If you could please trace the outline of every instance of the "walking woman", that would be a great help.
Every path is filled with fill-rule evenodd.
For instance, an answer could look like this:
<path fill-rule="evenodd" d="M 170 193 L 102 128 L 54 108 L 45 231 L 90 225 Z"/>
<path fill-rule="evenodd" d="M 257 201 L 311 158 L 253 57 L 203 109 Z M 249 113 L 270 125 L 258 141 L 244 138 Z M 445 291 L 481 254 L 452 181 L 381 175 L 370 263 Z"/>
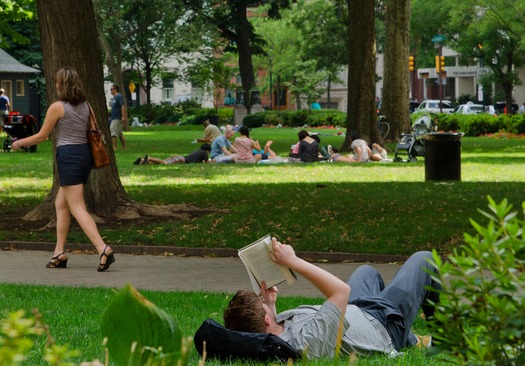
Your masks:
<path fill-rule="evenodd" d="M 51 104 L 47 112 L 43 126 L 39 132 L 29 137 L 17 140 L 11 144 L 13 152 L 24 146 L 30 146 L 43 142 L 54 129 L 56 133 L 56 157 L 60 187 L 55 200 L 57 237 L 57 241 L 53 256 L 46 268 L 66 268 L 68 259 L 64 251 L 70 224 L 70 213 L 74 216 L 81 228 L 96 248 L 100 257 L 100 261 L 97 271 L 102 272 L 108 269 L 115 260 L 112 248 L 106 246 L 99 233 L 95 222 L 86 209 L 83 193 L 84 186 L 87 182 L 92 166 L 92 157 L 90 147 L 87 140 L 87 132 L 90 114 L 88 105 L 78 73 L 73 68 L 65 67 L 56 72 L 55 83 L 59 100 Z"/>

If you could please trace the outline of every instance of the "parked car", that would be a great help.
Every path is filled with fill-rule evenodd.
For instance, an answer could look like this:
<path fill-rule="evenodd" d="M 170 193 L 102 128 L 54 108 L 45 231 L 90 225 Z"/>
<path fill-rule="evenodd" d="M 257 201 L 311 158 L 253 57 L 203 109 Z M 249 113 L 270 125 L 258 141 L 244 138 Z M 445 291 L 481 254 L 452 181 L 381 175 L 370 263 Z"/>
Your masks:
<path fill-rule="evenodd" d="M 503 114 L 506 104 L 506 102 L 502 101 L 501 102 L 497 102 L 494 104 L 494 108 L 495 108 L 497 114 Z M 512 103 L 512 114 L 516 114 L 518 112 L 519 108 L 519 107 L 516 103 Z"/>
<path fill-rule="evenodd" d="M 440 100 L 428 99 L 429 100 L 424 100 L 418 107 L 415 112 L 427 112 L 438 113 L 442 112 L 445 113 L 449 113 L 453 111 L 452 103 L 448 100 L 442 100 L 441 103 L 441 109 L 440 106 Z"/>
<path fill-rule="evenodd" d="M 475 114 L 484 113 L 485 111 L 484 106 L 480 104 L 475 104 L 471 102 L 467 102 L 469 103 L 459 105 L 454 109 L 452 113 L 463 114 Z"/>
<path fill-rule="evenodd" d="M 412 113 L 419 107 L 420 103 L 416 101 L 410 100 L 409 104 L 410 112 L 411 113 Z"/>

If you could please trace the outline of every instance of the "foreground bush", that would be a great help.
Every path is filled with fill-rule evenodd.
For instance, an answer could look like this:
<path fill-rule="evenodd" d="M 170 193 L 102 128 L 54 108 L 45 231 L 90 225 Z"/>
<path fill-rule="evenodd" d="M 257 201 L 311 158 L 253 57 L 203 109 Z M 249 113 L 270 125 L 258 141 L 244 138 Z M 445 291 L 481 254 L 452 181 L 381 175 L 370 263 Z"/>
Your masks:
<path fill-rule="evenodd" d="M 441 342 L 441 348 L 459 357 L 463 364 L 476 365 L 525 365 L 525 246 L 524 231 L 525 223 L 505 200 L 498 204 L 489 197 L 489 212 L 479 211 L 489 220 L 485 226 L 470 220 L 477 233 L 474 237 L 465 233 L 465 244 L 448 257 L 448 261 L 442 261 L 435 252 L 434 259 L 440 274 L 439 280 L 443 286 L 433 328 L 434 338 Z M 525 214 L 525 201 L 522 205 L 522 214 Z"/>

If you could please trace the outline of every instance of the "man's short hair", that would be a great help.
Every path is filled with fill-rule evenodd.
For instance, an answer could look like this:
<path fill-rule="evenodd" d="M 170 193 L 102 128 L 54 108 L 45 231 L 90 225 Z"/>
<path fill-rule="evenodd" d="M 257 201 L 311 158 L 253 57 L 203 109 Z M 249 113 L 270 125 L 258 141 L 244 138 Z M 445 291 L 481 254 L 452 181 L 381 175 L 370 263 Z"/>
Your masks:
<path fill-rule="evenodd" d="M 208 126 L 210 123 L 208 119 L 207 119 L 205 120 L 204 120 L 202 124 L 205 126 Z"/>
<path fill-rule="evenodd" d="M 225 327 L 229 329 L 234 330 L 255 333 L 266 333 L 266 328 L 265 317 L 266 313 L 258 296 L 253 291 L 243 290 L 239 290 L 230 301 L 223 315 Z"/>
<path fill-rule="evenodd" d="M 202 144 L 200 148 L 202 150 L 210 152 L 211 150 L 211 146 L 209 144 L 205 143 L 206 144 Z"/>

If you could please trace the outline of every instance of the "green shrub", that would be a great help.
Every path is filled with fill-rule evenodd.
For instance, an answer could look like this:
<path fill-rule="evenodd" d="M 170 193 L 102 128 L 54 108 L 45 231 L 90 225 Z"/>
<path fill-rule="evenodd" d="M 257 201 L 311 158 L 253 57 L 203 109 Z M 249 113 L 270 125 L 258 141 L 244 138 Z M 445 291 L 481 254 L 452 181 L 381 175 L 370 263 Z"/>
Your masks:
<path fill-rule="evenodd" d="M 74 364 L 65 361 L 72 357 L 78 356 L 79 352 L 75 350 L 70 351 L 67 346 L 55 345 L 50 333 L 46 333 L 48 327 L 42 324 L 40 314 L 34 309 L 35 318 L 26 318 L 23 309 L 9 313 L 5 319 L 0 319 L 0 365 L 6 365 L 13 366 L 22 365 L 27 358 L 27 354 L 31 353 L 35 346 L 41 346 L 43 342 L 35 342 L 35 337 L 44 334 L 47 336 L 45 356 L 45 360 L 49 366 L 74 366 Z"/>
<path fill-rule="evenodd" d="M 269 111 L 252 114 L 245 117 L 243 121 L 243 124 L 251 128 L 256 127 L 260 127 L 264 125 L 271 125 L 275 126 L 280 125 L 288 127 L 302 127 L 306 125 L 310 127 L 333 126 L 339 126 L 344 127 L 346 124 L 346 114 L 336 110 L 322 110 L 316 111 L 300 110 L 298 111 Z"/>
<path fill-rule="evenodd" d="M 246 116 L 243 120 L 243 125 L 247 126 L 249 128 L 256 128 L 261 127 L 266 124 L 266 114 L 269 112 L 261 112 L 257 113 L 254 113 Z"/>
<path fill-rule="evenodd" d="M 477 115 L 466 115 L 462 118 L 460 126 L 460 130 L 465 133 L 466 136 L 474 136 L 472 137 L 498 132 L 501 128 L 500 119 L 496 117 L 490 115 L 484 114 L 479 114 Z"/>
<path fill-rule="evenodd" d="M 232 124 L 233 122 L 233 115 L 234 109 L 232 108 L 221 108 L 218 110 L 219 118 L 219 124 L 221 125 Z"/>
<path fill-rule="evenodd" d="M 476 235 L 464 234 L 465 243 L 444 261 L 434 252 L 435 264 L 440 273 L 438 280 L 444 288 L 440 293 L 440 301 L 436 308 L 435 319 L 431 324 L 434 337 L 441 343 L 440 347 L 457 356 L 463 364 L 476 365 L 525 365 L 525 244 L 524 231 L 525 223 L 505 200 L 498 204 L 489 196 L 489 212 L 480 211 L 489 221 L 484 226 L 471 219 Z M 522 214 L 525 214 L 525 201 L 522 205 Z"/>
<path fill-rule="evenodd" d="M 517 134 L 525 134 L 525 114 L 518 114 L 514 115 L 503 115 L 499 116 L 502 129 L 510 133 Z"/>
<path fill-rule="evenodd" d="M 309 115 L 307 125 L 314 127 L 329 126 L 338 127 L 342 127 L 346 126 L 346 114 L 342 112 L 335 110 L 313 110 Z"/>

